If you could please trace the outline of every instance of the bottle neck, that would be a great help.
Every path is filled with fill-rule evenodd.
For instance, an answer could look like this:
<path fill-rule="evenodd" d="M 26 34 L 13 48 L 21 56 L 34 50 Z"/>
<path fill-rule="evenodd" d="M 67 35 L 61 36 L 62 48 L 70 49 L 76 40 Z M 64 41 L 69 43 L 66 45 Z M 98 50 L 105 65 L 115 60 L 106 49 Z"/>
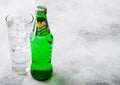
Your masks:
<path fill-rule="evenodd" d="M 36 16 L 35 25 L 36 31 L 36 35 L 41 36 L 41 35 L 45 35 L 49 33 L 49 30 L 47 20 L 46 12 L 36 12 Z"/>
<path fill-rule="evenodd" d="M 35 19 L 36 27 L 39 28 L 44 28 L 42 27 L 47 26 L 47 20 L 46 13 L 44 12 L 37 12 L 36 15 L 36 21 Z"/>

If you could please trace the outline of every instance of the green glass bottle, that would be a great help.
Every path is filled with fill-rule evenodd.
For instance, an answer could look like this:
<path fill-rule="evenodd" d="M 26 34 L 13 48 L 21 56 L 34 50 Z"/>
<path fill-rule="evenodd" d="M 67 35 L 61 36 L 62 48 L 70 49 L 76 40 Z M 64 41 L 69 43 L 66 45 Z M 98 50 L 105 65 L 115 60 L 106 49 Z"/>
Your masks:
<path fill-rule="evenodd" d="M 33 31 L 30 38 L 31 50 L 32 59 L 31 70 L 31 74 L 33 78 L 40 81 L 49 79 L 52 75 L 53 69 L 51 62 L 52 56 L 52 52 L 53 38 L 52 33 L 50 31 L 47 21 L 47 17 L 46 15 L 47 11 L 46 7 L 42 6 L 37 6 L 36 15 L 35 23 Z"/>

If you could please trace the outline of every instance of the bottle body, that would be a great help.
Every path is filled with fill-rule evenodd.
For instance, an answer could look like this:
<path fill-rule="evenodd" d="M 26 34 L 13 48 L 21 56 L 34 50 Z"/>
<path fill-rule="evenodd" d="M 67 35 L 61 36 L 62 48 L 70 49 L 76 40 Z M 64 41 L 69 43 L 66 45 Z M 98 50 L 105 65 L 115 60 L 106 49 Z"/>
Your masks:
<path fill-rule="evenodd" d="M 48 27 L 47 20 L 44 18 L 47 18 L 43 16 L 44 14 L 40 12 L 38 13 L 36 13 L 36 19 L 35 26 L 35 30 L 33 30 L 33 31 L 30 38 L 31 50 L 32 57 L 31 72 L 32 77 L 37 80 L 42 81 L 40 80 L 45 80 L 49 79 L 52 75 L 53 69 L 51 62 L 52 56 L 53 38 L 52 34 L 49 29 Z"/>

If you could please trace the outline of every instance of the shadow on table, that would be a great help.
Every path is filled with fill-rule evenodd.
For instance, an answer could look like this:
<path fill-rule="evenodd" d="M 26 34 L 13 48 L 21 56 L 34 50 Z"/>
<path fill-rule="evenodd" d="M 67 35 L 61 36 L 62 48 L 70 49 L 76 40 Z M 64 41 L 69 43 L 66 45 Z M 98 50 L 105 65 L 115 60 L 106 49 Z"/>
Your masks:
<path fill-rule="evenodd" d="M 67 85 L 71 82 L 70 81 L 67 77 L 68 76 L 57 74 L 59 73 L 53 73 L 53 76 L 51 77 L 52 78 L 46 81 L 45 82 L 45 83 L 49 83 L 51 85 Z"/>
<path fill-rule="evenodd" d="M 53 76 L 51 77 L 52 78 L 46 81 L 43 82 L 45 83 L 41 85 L 80 85 L 79 80 L 80 79 L 75 80 L 77 79 L 73 79 L 75 78 L 71 75 L 64 74 L 58 73 L 53 73 Z"/>

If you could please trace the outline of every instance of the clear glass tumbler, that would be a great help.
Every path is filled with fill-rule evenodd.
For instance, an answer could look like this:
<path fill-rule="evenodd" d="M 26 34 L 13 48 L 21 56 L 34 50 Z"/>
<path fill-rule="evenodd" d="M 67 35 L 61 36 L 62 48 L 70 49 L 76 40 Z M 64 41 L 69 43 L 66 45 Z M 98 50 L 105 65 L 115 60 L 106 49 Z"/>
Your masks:
<path fill-rule="evenodd" d="M 34 19 L 32 15 L 32 14 L 27 13 L 23 12 L 15 12 L 17 13 L 13 13 L 9 15 L 5 18 L 7 25 L 8 33 L 8 37 L 10 46 L 10 50 L 12 65 L 12 69 L 15 73 L 19 74 L 23 74 L 27 73 L 29 67 L 30 61 L 30 45 L 29 40 L 30 34 L 32 30 L 33 26 L 33 23 L 32 23 Z"/>

